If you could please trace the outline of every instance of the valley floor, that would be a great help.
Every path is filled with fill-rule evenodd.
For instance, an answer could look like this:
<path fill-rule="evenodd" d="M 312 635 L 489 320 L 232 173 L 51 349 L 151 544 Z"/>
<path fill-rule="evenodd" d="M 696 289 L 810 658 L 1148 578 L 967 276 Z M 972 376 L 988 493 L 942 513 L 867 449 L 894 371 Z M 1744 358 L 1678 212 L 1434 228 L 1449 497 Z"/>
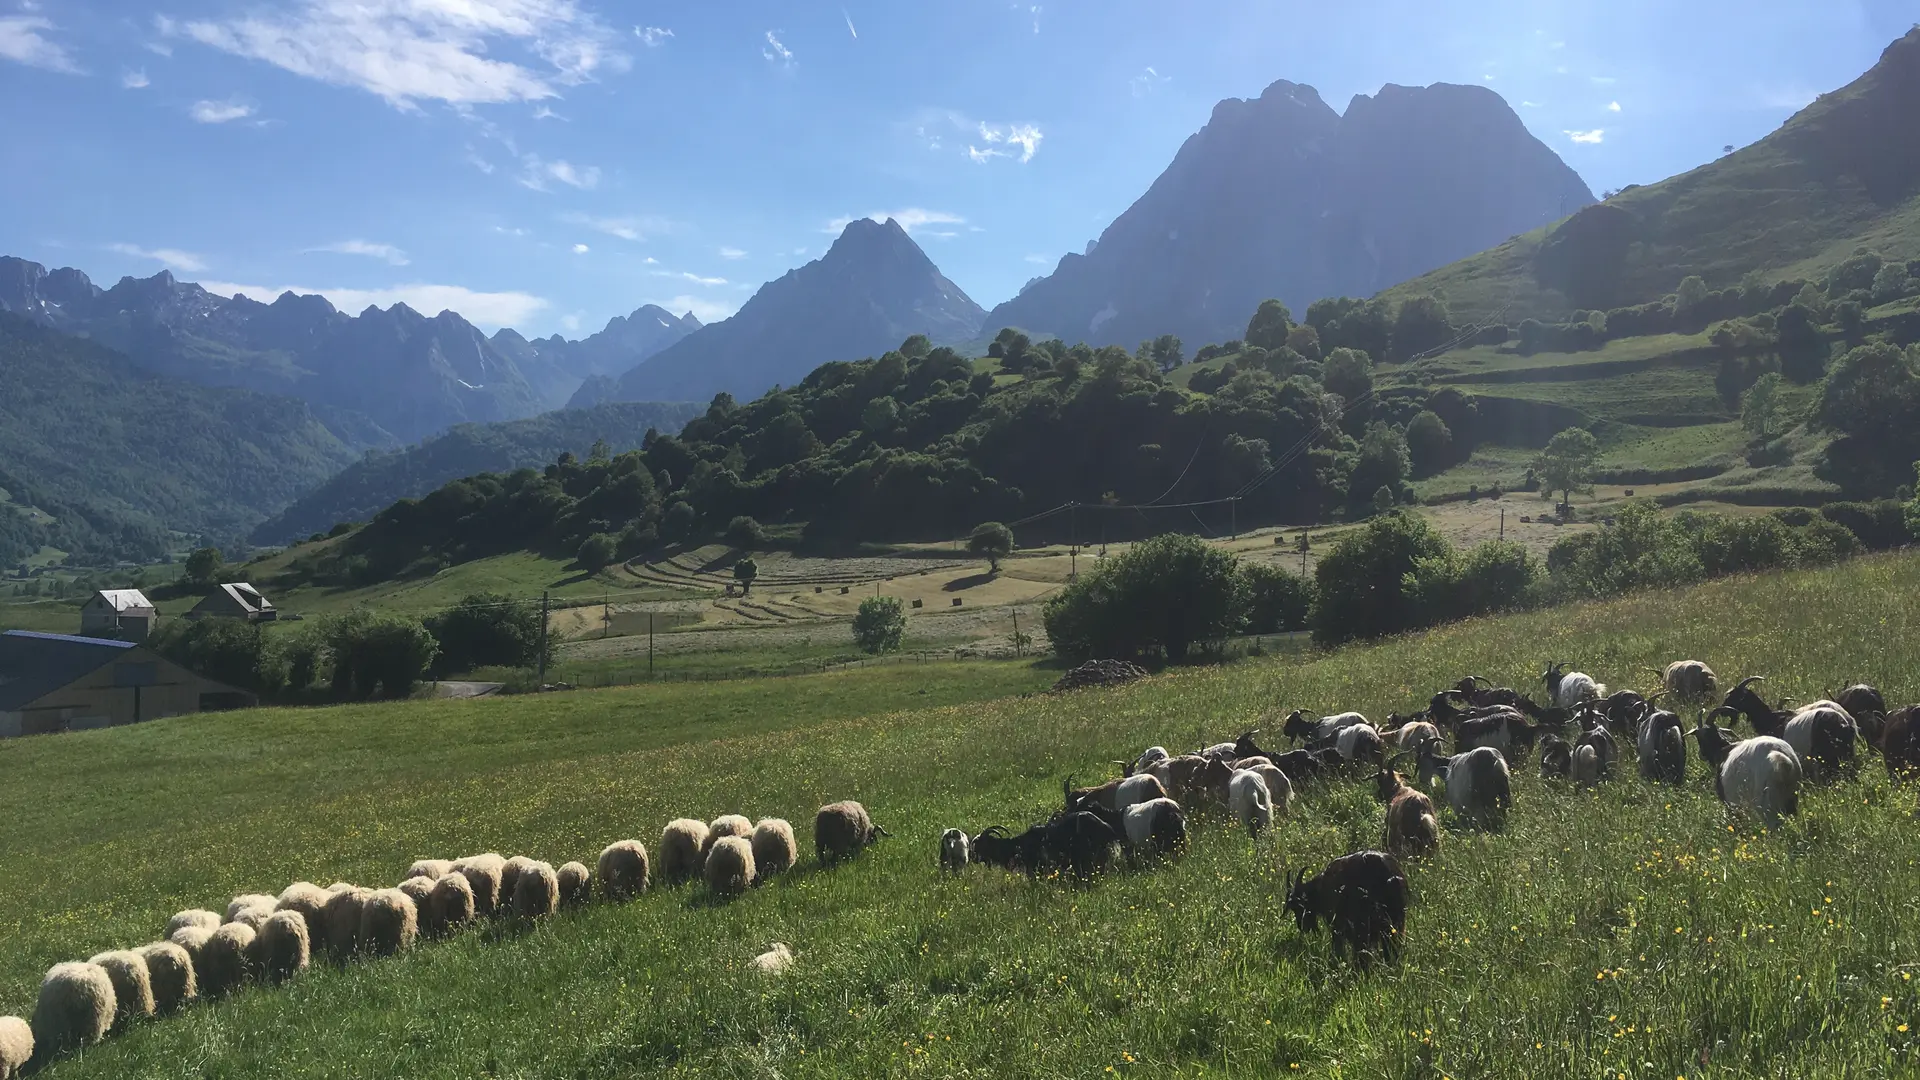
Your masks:
<path fill-rule="evenodd" d="M 1920 931 L 1905 902 L 1920 889 L 1913 792 L 1893 787 L 1872 759 L 1858 780 L 1806 793 L 1799 818 L 1770 836 L 1727 819 L 1697 758 L 1682 789 L 1655 787 L 1628 776 L 1587 794 L 1544 786 L 1532 767 L 1516 767 L 1516 804 L 1504 832 L 1449 831 L 1440 854 L 1410 867 L 1415 897 L 1402 963 L 1364 975 L 1330 962 L 1324 936 L 1301 936 L 1281 909 L 1283 872 L 1379 842 L 1382 810 L 1357 783 L 1312 788 L 1272 834 L 1257 839 L 1205 820 L 1187 859 L 1078 886 L 975 868 L 954 879 L 937 871 L 935 842 L 944 827 L 1021 826 L 1055 806 L 1064 777 L 1096 778 L 1150 743 L 1186 748 L 1264 725 L 1271 738 L 1285 710 L 1408 711 L 1468 671 L 1524 688 L 1548 660 L 1567 659 L 1617 686 L 1645 686 L 1651 665 L 1691 655 L 1731 677 L 1764 672 L 1771 693 L 1806 700 L 1863 679 L 1904 703 L 1920 692 L 1920 557 L 1897 556 L 1467 624 L 1310 658 L 1184 670 L 1118 690 L 1029 697 L 1053 676 L 1015 661 L 877 668 L 798 678 L 490 699 L 210 715 L 0 744 L 0 866 L 0 1013 L 27 1013 L 47 965 L 154 939 L 172 911 L 303 880 L 392 884 L 415 858 L 487 851 L 589 861 L 611 839 L 655 841 L 666 819 L 735 811 L 792 818 L 804 853 L 800 868 L 729 904 L 694 886 L 560 915 L 528 929 L 502 923 L 392 959 L 320 966 L 286 988 L 260 988 L 135 1028 L 44 1072 L 44 1077 L 375 1077 L 882 1076 L 1295 1075 L 1325 1077 L 1893 1077 L 1920 1070 Z M 860 798 L 893 836 L 857 860 L 825 871 L 811 858 L 812 809 L 835 798 Z M 798 957 L 784 977 L 756 976 L 747 962 L 777 940 Z"/>

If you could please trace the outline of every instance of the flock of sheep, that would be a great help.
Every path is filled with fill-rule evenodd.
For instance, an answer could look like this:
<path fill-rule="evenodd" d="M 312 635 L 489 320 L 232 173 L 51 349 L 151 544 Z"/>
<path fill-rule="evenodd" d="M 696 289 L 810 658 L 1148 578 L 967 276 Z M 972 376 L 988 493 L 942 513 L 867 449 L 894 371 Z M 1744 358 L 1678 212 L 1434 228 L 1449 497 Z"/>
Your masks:
<path fill-rule="evenodd" d="M 955 872 L 974 862 L 1034 873 L 1057 871 L 1083 877 L 1106 870 L 1117 847 L 1131 861 L 1176 856 L 1186 848 L 1188 811 L 1224 812 L 1256 837 L 1285 812 L 1302 786 L 1340 775 L 1366 777 L 1386 809 L 1382 849 L 1344 855 L 1310 879 L 1302 869 L 1289 877 L 1286 905 L 1304 931 L 1329 921 L 1336 955 L 1344 950 L 1363 962 L 1375 955 L 1392 958 L 1403 930 L 1409 890 L 1399 859 L 1431 853 L 1443 836 L 1431 791 L 1442 790 L 1457 822 L 1469 827 L 1497 825 L 1512 804 L 1511 762 L 1536 752 L 1542 777 L 1586 788 L 1609 779 L 1628 755 L 1645 781 L 1680 785 L 1687 779 L 1687 739 L 1695 740 L 1723 803 L 1770 828 L 1797 811 L 1800 786 L 1854 775 L 1860 742 L 1881 754 L 1893 776 L 1920 772 L 1920 705 L 1889 711 L 1881 692 L 1863 683 L 1795 708 L 1771 708 L 1754 687 L 1765 679 L 1749 676 L 1721 697 L 1715 672 L 1700 661 L 1676 661 L 1659 672 L 1661 687 L 1646 695 L 1630 690 L 1616 691 L 1561 662 L 1542 672 L 1546 704 L 1473 675 L 1431 697 L 1425 709 L 1377 727 L 1356 711 L 1311 719 L 1298 710 L 1285 719 L 1281 733 L 1301 746 L 1281 753 L 1261 748 L 1253 732 L 1180 756 L 1154 745 L 1121 766 L 1122 776 L 1096 787 L 1065 786 L 1063 808 L 1017 835 L 996 824 L 973 836 L 952 828 L 941 837 L 940 863 Z M 1749 738 L 1712 722 L 1723 715 L 1746 720 L 1755 733 Z M 1691 730 L 1666 702 L 1701 714 Z M 1413 766 L 1413 778 L 1394 768 L 1405 761 Z"/>
<path fill-rule="evenodd" d="M 596 890 L 606 901 L 623 902 L 647 892 L 653 868 L 646 847 L 637 840 L 619 840 L 603 849 L 593 870 L 578 861 L 560 865 L 490 853 L 454 860 L 415 861 L 397 887 L 373 890 L 343 882 L 324 888 L 297 881 L 277 895 L 236 895 L 222 913 L 196 908 L 173 915 L 162 939 L 137 949 L 103 952 L 84 962 L 57 963 L 44 977 L 32 1021 L 0 1016 L 0 1080 L 13 1080 L 30 1064 L 97 1042 L 135 1020 L 174 1013 L 198 999 L 222 997 L 249 983 L 278 984 L 301 975 L 318 954 L 343 962 L 358 956 L 392 956 L 424 939 L 443 938 L 486 918 L 538 919 L 591 902 Z M 751 820 L 731 813 L 709 822 L 677 818 L 663 829 L 658 848 L 660 881 L 671 886 L 700 878 L 715 897 L 732 898 L 799 861 L 794 829 L 786 819 Z M 815 819 L 816 858 L 828 866 L 887 835 L 857 801 L 823 805 Z M 771 973 L 786 969 L 793 957 L 786 945 L 778 943 L 752 961 L 754 969 Z"/>

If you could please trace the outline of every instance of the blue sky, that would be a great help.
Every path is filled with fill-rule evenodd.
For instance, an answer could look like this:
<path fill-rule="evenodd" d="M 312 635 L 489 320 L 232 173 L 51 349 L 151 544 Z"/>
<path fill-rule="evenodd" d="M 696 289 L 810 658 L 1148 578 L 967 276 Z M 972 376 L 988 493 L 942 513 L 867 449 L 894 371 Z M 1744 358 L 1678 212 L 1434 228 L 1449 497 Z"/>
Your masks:
<path fill-rule="evenodd" d="M 758 285 L 823 253 L 836 223 L 855 215 L 897 215 L 950 277 L 988 308 L 1094 237 L 1145 189 L 1220 98 L 1253 96 L 1280 77 L 1314 85 L 1335 109 L 1385 83 L 1478 82 L 1494 89 L 1598 191 L 1662 178 L 1764 135 L 1816 94 L 1851 81 L 1920 16 L 1914 0 L 1664 0 L 1315 3 L 1139 0 L 849 0 L 844 5 L 715 0 L 684 4 L 604 0 L 0 0 L 0 252 L 82 269 L 102 283 L 168 268 L 226 292 L 322 291 L 347 310 L 402 300 L 430 314 L 450 306 L 482 325 L 579 336 L 648 301 L 718 319 L 738 307 Z"/>

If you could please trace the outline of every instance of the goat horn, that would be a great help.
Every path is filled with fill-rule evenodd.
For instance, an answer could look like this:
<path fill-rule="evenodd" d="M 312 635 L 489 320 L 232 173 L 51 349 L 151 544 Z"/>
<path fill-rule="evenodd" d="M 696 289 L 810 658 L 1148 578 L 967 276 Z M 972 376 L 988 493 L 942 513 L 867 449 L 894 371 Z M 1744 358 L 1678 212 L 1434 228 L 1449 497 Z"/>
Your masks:
<path fill-rule="evenodd" d="M 1735 686 L 1734 690 L 1744 689 L 1754 682 L 1765 681 L 1765 676 L 1749 676 L 1743 679 Z"/>

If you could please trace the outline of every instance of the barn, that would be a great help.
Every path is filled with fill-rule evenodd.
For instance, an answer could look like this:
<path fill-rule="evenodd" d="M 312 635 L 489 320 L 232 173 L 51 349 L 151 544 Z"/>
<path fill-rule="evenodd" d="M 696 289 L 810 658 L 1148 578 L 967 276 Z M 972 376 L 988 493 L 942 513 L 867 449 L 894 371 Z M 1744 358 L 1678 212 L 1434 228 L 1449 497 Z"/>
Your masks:
<path fill-rule="evenodd" d="M 254 694 L 206 679 L 133 642 L 22 631 L 0 632 L 0 738 L 122 725 L 203 711 L 248 707 L 258 703 Z"/>

